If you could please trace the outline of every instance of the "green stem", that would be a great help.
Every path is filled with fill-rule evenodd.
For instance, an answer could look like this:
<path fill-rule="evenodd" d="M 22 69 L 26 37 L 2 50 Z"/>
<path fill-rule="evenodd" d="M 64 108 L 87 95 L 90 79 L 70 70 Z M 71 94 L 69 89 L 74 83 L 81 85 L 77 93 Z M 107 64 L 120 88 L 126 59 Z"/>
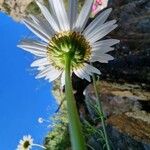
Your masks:
<path fill-rule="evenodd" d="M 75 100 L 73 93 L 73 91 L 71 79 L 70 75 L 71 65 L 71 60 L 68 55 L 67 57 L 66 55 L 65 62 L 65 94 L 67 102 L 67 107 L 69 123 L 69 127 L 71 139 L 72 149 L 75 150 L 86 150 L 85 141 L 82 133 L 80 121 L 77 110 Z"/>
<path fill-rule="evenodd" d="M 32 146 L 36 146 L 42 148 L 43 149 L 47 149 L 43 146 L 38 144 L 32 144 Z"/>
<path fill-rule="evenodd" d="M 108 136 L 106 131 L 106 127 L 104 118 L 104 114 L 101 101 L 100 98 L 97 88 L 96 83 L 95 75 L 92 76 L 93 80 L 93 83 L 94 89 L 96 96 L 97 99 L 96 102 L 100 112 L 100 117 L 101 121 L 104 134 L 106 146 L 107 148 L 107 150 L 110 150 L 111 149 L 109 143 Z"/>

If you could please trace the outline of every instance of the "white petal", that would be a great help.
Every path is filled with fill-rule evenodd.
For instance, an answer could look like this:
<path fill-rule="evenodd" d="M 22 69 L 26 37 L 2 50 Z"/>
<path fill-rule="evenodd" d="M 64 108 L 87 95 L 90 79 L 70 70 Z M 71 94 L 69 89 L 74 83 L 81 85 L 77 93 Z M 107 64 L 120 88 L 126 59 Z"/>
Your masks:
<path fill-rule="evenodd" d="M 43 44 L 42 46 L 42 43 L 40 43 L 32 41 L 26 40 L 22 40 L 24 41 L 20 41 L 22 42 L 18 45 L 16 45 L 20 48 L 24 49 L 24 50 L 29 52 L 37 56 L 44 57 L 46 57 L 47 49 L 47 47 Z"/>
<path fill-rule="evenodd" d="M 36 69 L 40 71 L 44 69 L 46 67 L 44 66 L 40 66 Z"/>
<path fill-rule="evenodd" d="M 108 61 L 113 60 L 114 60 L 114 57 L 111 56 L 107 54 L 102 54 L 104 55 L 101 55 L 97 56 L 99 55 L 92 56 L 91 60 L 90 61 L 90 62 L 94 62 L 98 61 L 102 63 L 108 63 Z"/>
<path fill-rule="evenodd" d="M 61 86 L 62 88 L 65 84 L 65 72 L 64 70 L 61 76 Z"/>
<path fill-rule="evenodd" d="M 30 14 L 29 13 L 29 17 L 35 22 L 33 23 L 39 24 L 39 19 L 36 17 Z"/>
<path fill-rule="evenodd" d="M 103 24 L 107 19 L 112 10 L 111 8 L 108 9 L 99 14 L 86 28 L 83 33 L 86 37 L 87 36 L 90 34 L 88 33 L 95 32 L 95 29 L 99 26 Z"/>
<path fill-rule="evenodd" d="M 115 49 L 113 47 L 103 46 L 99 46 L 101 47 L 96 47 L 92 49 L 92 55 L 100 55 L 106 53 L 110 51 L 113 51 Z"/>
<path fill-rule="evenodd" d="M 112 46 L 120 42 L 120 40 L 114 39 L 106 39 L 108 40 L 104 40 L 93 43 L 92 47 L 94 48 L 107 46 L 110 47 L 108 46 Z"/>
<path fill-rule="evenodd" d="M 41 46 L 37 46 L 29 47 L 31 46 L 18 45 L 18 47 L 19 47 L 26 50 L 27 48 L 28 50 L 26 51 L 28 51 L 32 50 L 30 51 L 34 50 L 32 51 L 36 50 L 34 51 L 44 52 L 44 54 L 47 50 L 47 48 Z"/>
<path fill-rule="evenodd" d="M 89 74 L 88 75 L 85 71 L 86 68 L 84 67 L 80 67 L 82 68 L 74 69 L 74 72 L 79 78 L 84 79 L 84 78 L 88 81 L 90 82 L 91 80 Z"/>
<path fill-rule="evenodd" d="M 65 8 L 63 1 L 64 0 L 49 0 L 50 3 L 53 8 L 53 10 L 55 13 L 57 17 L 57 19 L 59 23 L 60 27 L 62 31 L 68 31 L 70 29 L 69 24 L 68 18 Z"/>
<path fill-rule="evenodd" d="M 48 34 L 44 26 L 43 26 L 44 23 L 43 22 L 42 23 L 36 18 L 36 22 L 35 19 L 33 19 L 33 17 L 31 17 L 31 14 L 29 18 L 24 19 L 25 22 L 28 23 L 28 25 L 30 25 L 31 27 L 34 27 L 35 29 L 39 30 L 43 35 L 49 39 L 51 38 L 51 35 Z M 39 21 L 37 22 L 37 20 Z M 42 24 L 42 25 L 41 24 Z"/>
<path fill-rule="evenodd" d="M 21 48 L 24 50 L 33 54 L 40 57 L 46 57 L 47 55 L 47 53 L 46 52 L 35 49 L 30 48 L 20 47 Z M 18 45 L 18 47 L 19 47 L 19 46 Z"/>
<path fill-rule="evenodd" d="M 22 140 L 20 140 L 19 143 L 22 144 L 25 142 Z"/>
<path fill-rule="evenodd" d="M 36 60 L 31 64 L 31 68 L 32 67 L 44 66 L 50 64 L 50 62 L 46 59 L 48 58 L 42 58 L 37 60 Z M 45 69 L 45 68 L 44 67 L 44 69 Z"/>
<path fill-rule="evenodd" d="M 32 139 L 31 135 L 26 136 L 29 138 L 27 139 Z"/>
<path fill-rule="evenodd" d="M 68 14 L 70 22 L 70 29 L 73 29 L 74 26 L 77 18 L 78 12 L 78 0 L 70 0 L 69 3 L 69 9 L 68 13 L 70 14 Z"/>
<path fill-rule="evenodd" d="M 89 40 L 91 44 L 92 43 L 93 44 L 95 42 L 99 40 L 109 33 L 113 30 L 119 25 L 116 24 L 114 25 L 110 27 L 110 26 L 98 32 Z"/>
<path fill-rule="evenodd" d="M 82 9 L 78 17 L 75 27 L 77 31 L 82 32 L 82 31 L 84 28 L 88 20 L 89 16 L 91 12 L 91 9 L 93 4 L 93 0 L 86 0 Z"/>
<path fill-rule="evenodd" d="M 75 69 L 74 72 L 76 75 L 77 76 L 82 79 L 84 79 L 84 78 L 80 71 Z"/>
<path fill-rule="evenodd" d="M 40 72 L 35 78 L 37 79 L 42 78 L 46 76 L 47 76 L 47 75 L 51 70 L 52 69 L 48 66 L 49 67 L 46 67 L 42 70 Z"/>
<path fill-rule="evenodd" d="M 35 17 L 30 17 L 33 15 L 30 15 L 28 20 L 27 18 L 26 21 L 30 26 L 32 26 L 38 30 L 49 39 L 51 39 L 52 35 L 51 32 L 49 35 L 49 32 L 47 30 L 46 25 L 45 27 L 46 21 L 44 20 L 42 20 L 42 23 L 37 17 L 35 20 Z"/>
<path fill-rule="evenodd" d="M 61 70 L 58 70 L 54 68 L 54 67 L 49 65 L 49 66 L 46 67 L 42 70 L 41 70 L 39 74 L 35 77 L 36 79 L 46 77 L 44 78 L 49 80 L 49 82 L 50 82 L 54 80 L 59 77 L 62 72 Z"/>
<path fill-rule="evenodd" d="M 47 43 L 43 42 L 41 42 L 31 39 L 23 39 L 21 42 L 21 44 L 26 46 L 29 45 L 27 46 L 39 45 L 40 46 L 47 47 Z"/>
<path fill-rule="evenodd" d="M 27 136 L 23 136 L 23 137 L 24 142 L 27 138 Z"/>
<path fill-rule="evenodd" d="M 56 17 L 56 15 L 54 6 L 52 0 L 48 0 L 49 2 L 50 7 L 50 11 L 53 17 L 55 16 Z M 58 22 L 57 18 L 54 18 L 57 20 Z"/>
<path fill-rule="evenodd" d="M 30 19 L 31 17 L 34 22 L 35 23 L 39 26 L 44 30 L 46 31 L 46 33 L 52 37 L 53 37 L 56 31 L 54 30 L 47 20 L 48 19 L 42 18 L 38 19 L 38 18 L 32 15 L 30 15 Z"/>
<path fill-rule="evenodd" d="M 86 36 L 89 41 L 93 39 L 93 37 L 94 39 L 96 35 L 103 33 L 103 32 L 108 30 L 108 29 L 112 28 L 112 27 L 116 22 L 116 20 L 112 20 L 107 22 L 106 23 L 99 26 L 95 28 L 95 30 L 90 33 Z"/>
<path fill-rule="evenodd" d="M 62 71 L 61 70 L 57 70 L 54 68 L 47 74 L 45 79 L 48 79 L 49 81 L 49 82 L 53 81 L 59 77 L 62 73 Z"/>
<path fill-rule="evenodd" d="M 57 32 L 61 31 L 60 30 L 57 24 L 56 23 L 56 22 L 52 16 L 47 8 L 39 2 L 37 0 L 36 2 L 37 4 L 40 8 L 42 12 L 42 13 L 49 23 L 53 29 Z"/>
<path fill-rule="evenodd" d="M 47 43 L 49 43 L 49 41 L 50 37 L 47 37 L 43 31 L 41 30 L 39 30 L 41 29 L 36 26 L 38 25 L 32 25 L 34 24 L 26 20 L 24 20 L 23 23 L 36 35 L 40 38 Z"/>
<path fill-rule="evenodd" d="M 48 0 L 49 2 L 49 9 L 51 14 L 58 26 L 61 32 L 61 29 L 59 25 L 59 22 L 57 16 L 55 12 L 55 10 L 52 0 Z"/>
<path fill-rule="evenodd" d="M 91 73 L 95 73 L 100 75 L 101 73 L 98 69 L 92 66 L 93 65 L 86 64 L 86 72 L 90 74 L 91 76 Z"/>
<path fill-rule="evenodd" d="M 43 51 L 45 51 L 46 53 L 47 49 L 47 44 L 43 43 L 42 43 L 28 39 L 24 40 L 22 40 L 18 46 L 17 44 L 18 47 L 23 48 L 28 48 L 35 49 Z"/>

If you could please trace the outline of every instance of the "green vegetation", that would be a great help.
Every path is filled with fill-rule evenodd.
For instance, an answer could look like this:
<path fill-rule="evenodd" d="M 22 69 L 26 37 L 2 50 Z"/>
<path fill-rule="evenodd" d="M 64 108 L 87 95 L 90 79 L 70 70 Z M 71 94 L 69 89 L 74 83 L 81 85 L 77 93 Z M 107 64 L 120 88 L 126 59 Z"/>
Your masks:
<path fill-rule="evenodd" d="M 26 13 L 28 14 L 39 15 L 41 13 L 39 8 L 35 2 L 34 0 L 33 2 L 32 2 L 27 6 Z M 79 0 L 79 10 L 80 10 L 84 2 L 84 0 Z M 50 5 L 48 3 L 48 0 L 44 0 L 44 2 L 46 5 L 46 6 Z M 65 4 L 67 8 L 68 6 L 67 2 L 69 1 L 65 0 Z M 7 10 L 8 9 L 10 8 L 6 6 Z M 9 12 L 9 11 L 8 10 L 8 12 Z"/>
<path fill-rule="evenodd" d="M 53 125 L 51 133 L 50 131 L 49 133 L 45 139 L 45 145 L 44 145 L 47 149 L 48 150 L 64 150 L 69 149 L 70 145 L 69 131 L 67 130 L 69 129 L 68 126 L 67 111 L 64 109 L 60 111 L 53 119 Z"/>
<path fill-rule="evenodd" d="M 4 2 L 2 6 L 3 6 L 7 13 L 10 14 L 10 8 L 8 4 Z"/>
<path fill-rule="evenodd" d="M 47 149 L 48 150 L 64 150 L 69 149 L 70 145 L 71 147 L 69 134 L 68 119 L 67 115 L 66 104 L 64 94 L 61 90 L 60 85 L 60 80 L 55 80 L 53 85 L 53 89 L 52 92 L 57 101 L 57 102 L 59 105 L 58 109 L 55 116 L 52 119 L 53 124 L 52 126 L 52 130 L 50 131 L 45 139 L 45 145 L 44 145 Z"/>
<path fill-rule="evenodd" d="M 29 14 L 37 15 L 41 13 L 41 12 L 35 1 L 32 2 L 28 5 L 26 9 L 26 13 Z"/>
<path fill-rule="evenodd" d="M 45 145 L 44 145 L 47 149 L 48 150 L 69 150 L 71 149 L 71 145 L 69 135 L 69 129 L 67 116 L 66 103 L 64 96 L 60 89 L 60 81 L 58 80 L 54 82 L 53 87 L 53 93 L 55 97 L 56 98 L 57 98 L 59 104 L 61 104 L 61 106 L 58 113 L 53 118 L 53 127 L 45 139 Z M 87 100 L 86 103 L 87 107 L 92 110 L 94 115 L 94 119 L 89 118 L 87 119 L 84 118 L 82 121 L 83 134 L 84 134 L 86 140 L 86 144 L 89 150 L 93 150 L 94 143 L 90 143 L 89 141 L 94 137 L 96 139 L 96 143 L 102 145 L 102 147 L 104 150 L 106 146 L 105 141 L 105 137 L 101 127 L 102 126 L 97 126 L 98 124 L 100 125 L 101 119 L 101 114 L 99 110 L 98 105 L 94 102 L 93 104 L 92 101 L 94 100 Z"/>

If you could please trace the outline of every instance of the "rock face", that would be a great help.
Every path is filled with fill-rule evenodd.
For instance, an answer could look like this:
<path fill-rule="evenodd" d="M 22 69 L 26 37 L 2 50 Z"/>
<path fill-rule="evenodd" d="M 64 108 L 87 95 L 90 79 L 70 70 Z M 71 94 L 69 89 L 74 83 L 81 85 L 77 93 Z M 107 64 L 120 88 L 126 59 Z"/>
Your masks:
<path fill-rule="evenodd" d="M 98 89 L 103 107 L 104 112 L 108 119 L 106 120 L 107 124 L 107 129 L 111 143 L 112 147 L 112 149 L 117 150 L 149 150 L 150 148 L 150 113 L 145 111 L 141 110 L 146 108 L 141 105 L 141 102 L 145 102 L 150 103 L 150 93 L 146 91 L 141 89 L 140 87 L 136 85 L 122 84 L 111 83 L 103 81 L 101 81 L 97 83 Z M 89 115 L 91 120 L 95 123 L 97 127 L 95 128 L 101 129 L 101 125 L 100 122 L 97 122 L 97 118 L 96 113 L 94 108 L 93 110 L 93 105 L 95 105 L 96 101 L 96 99 L 93 87 L 91 83 L 85 90 L 84 92 L 85 98 L 85 102 L 87 106 L 90 115 Z M 102 147 L 102 143 L 98 142 L 96 142 L 98 138 L 98 135 L 93 135 L 89 141 L 89 144 L 96 150 L 104 149 Z"/>
<path fill-rule="evenodd" d="M 142 101 L 147 102 L 147 106 L 149 105 L 150 101 L 150 94 L 149 92 L 144 90 L 139 86 L 128 84 L 120 84 L 102 81 L 98 82 L 99 93 L 100 93 L 104 111 L 106 115 L 106 116 L 110 117 L 109 116 L 120 114 L 125 112 L 136 111 L 142 109 L 143 109 L 141 103 L 144 102 Z M 96 98 L 94 92 L 94 90 L 92 84 L 88 86 L 87 87 L 84 92 L 85 98 L 85 102 L 87 105 L 89 107 L 89 104 L 95 104 Z M 91 108 L 89 108 L 89 111 L 93 117 L 93 109 Z"/>
<path fill-rule="evenodd" d="M 110 18 L 113 19 L 115 18 L 118 22 L 119 27 L 113 32 L 111 36 L 109 34 L 108 38 L 112 37 L 121 40 L 120 44 L 116 45 L 116 47 L 115 51 L 109 53 L 115 57 L 115 61 L 111 61 L 107 64 L 103 64 L 95 63 L 94 65 L 100 69 L 101 69 L 102 74 L 101 78 L 106 79 L 113 81 L 127 82 L 132 83 L 139 83 L 139 84 L 143 83 L 147 84 L 148 89 L 150 86 L 150 50 L 149 46 L 150 40 L 150 23 L 149 25 L 150 19 L 149 17 L 150 13 L 150 1 L 148 0 L 131 0 L 133 1 L 127 0 L 111 0 L 109 4 L 109 6 L 114 8 L 112 15 Z"/>
<path fill-rule="evenodd" d="M 5 0 L 0 0 L 0 4 L 2 5 L 4 1 Z"/>
<path fill-rule="evenodd" d="M 33 0 L 0 0 L 0 10 L 10 15 L 11 17 L 17 21 L 20 21 L 22 18 L 27 16 L 27 12 L 26 10 L 29 5 Z"/>
<path fill-rule="evenodd" d="M 121 40 L 120 44 L 116 45 L 115 51 L 109 53 L 116 58 L 107 64 L 101 64 L 97 62 L 93 64 L 96 67 L 102 72 L 101 77 L 100 75 L 101 80 L 104 80 L 112 82 L 120 83 L 124 88 L 116 91 L 112 91 L 114 95 L 116 93 L 122 95 L 121 99 L 125 99 L 127 94 L 130 99 L 137 99 L 145 101 L 140 101 L 141 106 L 148 112 L 150 109 L 150 104 L 145 100 L 148 100 L 149 96 L 150 86 L 150 50 L 149 46 L 150 32 L 149 16 L 150 12 L 150 0 L 109 0 L 109 7 L 114 7 L 113 13 L 110 19 L 117 19 L 119 26 L 111 35 L 105 38 L 116 38 Z M 73 76 L 73 88 L 77 91 L 75 95 L 77 101 L 77 105 L 80 106 L 83 102 L 84 98 L 82 94 L 85 88 L 89 84 L 86 80 L 81 80 L 74 75 Z M 135 85 L 136 83 L 139 87 L 130 88 L 128 85 L 127 90 L 125 89 L 127 84 Z"/>
<path fill-rule="evenodd" d="M 124 150 L 130 150 L 128 149 L 137 150 L 149 150 L 150 148 L 150 124 L 147 122 L 143 121 L 143 119 L 136 119 L 132 117 L 128 117 L 126 114 L 122 114 L 122 115 L 113 116 L 108 119 L 107 122 L 109 124 L 108 128 L 108 132 L 110 136 L 110 138 L 113 144 L 113 146 L 115 149 Z M 149 119 L 150 121 L 150 117 L 149 115 Z"/>
<path fill-rule="evenodd" d="M 111 149 L 114 150 L 149 150 L 150 148 L 150 144 L 144 143 L 140 141 L 135 140 L 131 137 L 126 134 L 120 132 L 115 128 L 111 126 L 108 126 L 107 129 L 108 134 L 109 132 L 109 137 L 111 145 Z M 104 150 L 104 149 L 101 143 L 99 142 L 97 142 L 97 138 L 98 137 L 94 136 L 89 140 L 89 143 L 92 147 L 94 150 Z M 88 149 L 91 150 L 93 149 Z"/>
<path fill-rule="evenodd" d="M 139 119 L 143 121 L 148 123 L 149 125 L 150 123 L 150 113 L 148 113 L 144 111 L 137 111 L 135 112 L 127 112 L 126 115 L 127 116 L 132 118 Z"/>
<path fill-rule="evenodd" d="M 118 115 L 110 117 L 107 121 L 108 124 L 110 124 L 117 129 L 122 133 L 126 134 L 130 136 L 132 136 L 132 138 L 141 142 L 146 143 L 150 143 L 150 126 L 149 122 L 143 121 L 143 119 L 142 118 L 138 119 L 134 117 L 129 116 L 125 114 L 120 114 L 122 115 Z M 148 113 L 149 118 L 150 120 L 150 116 Z"/>
<path fill-rule="evenodd" d="M 36 0 L 0 0 L 0 11 L 1 11 L 7 14 L 15 20 L 15 21 L 20 22 L 22 18 L 26 17 L 30 14 L 32 14 L 38 16 L 38 17 L 41 16 L 41 12 L 35 1 Z M 48 0 L 42 0 L 41 2 L 45 3 L 46 7 L 48 4 Z M 65 4 L 67 4 L 67 0 L 65 0 Z M 80 3 L 81 5 L 81 2 Z"/>
<path fill-rule="evenodd" d="M 120 114 L 122 115 L 117 115 L 110 117 L 107 121 L 107 131 L 109 138 L 110 141 L 109 142 L 111 145 L 111 149 L 114 150 L 149 150 L 150 148 L 150 124 L 140 119 L 136 119 L 132 117 L 129 117 L 125 114 Z M 97 142 L 98 137 L 100 137 L 97 135 L 93 135 L 95 136 L 92 136 L 88 143 L 92 146 L 94 150 L 103 150 L 102 142 L 101 144 L 99 141 Z M 98 128 L 101 129 L 101 127 Z"/>

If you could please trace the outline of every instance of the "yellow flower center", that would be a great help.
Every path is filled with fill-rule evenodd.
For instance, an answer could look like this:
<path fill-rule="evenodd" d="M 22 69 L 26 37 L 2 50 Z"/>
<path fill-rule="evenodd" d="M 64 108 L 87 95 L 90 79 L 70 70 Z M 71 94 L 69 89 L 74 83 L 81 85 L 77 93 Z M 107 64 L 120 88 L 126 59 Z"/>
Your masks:
<path fill-rule="evenodd" d="M 71 60 L 71 64 L 74 69 L 74 67 L 78 67 L 81 65 L 86 61 L 88 61 L 91 55 L 91 48 L 89 43 L 85 38 L 84 36 L 79 33 L 75 32 L 63 32 L 55 35 L 51 40 L 47 48 L 47 51 L 48 57 L 53 66 L 54 66 L 59 69 L 63 69 L 65 66 L 65 60 L 66 54 Z"/>
<path fill-rule="evenodd" d="M 25 141 L 23 145 L 24 148 L 28 148 L 30 146 L 30 142 L 29 141 Z"/>

